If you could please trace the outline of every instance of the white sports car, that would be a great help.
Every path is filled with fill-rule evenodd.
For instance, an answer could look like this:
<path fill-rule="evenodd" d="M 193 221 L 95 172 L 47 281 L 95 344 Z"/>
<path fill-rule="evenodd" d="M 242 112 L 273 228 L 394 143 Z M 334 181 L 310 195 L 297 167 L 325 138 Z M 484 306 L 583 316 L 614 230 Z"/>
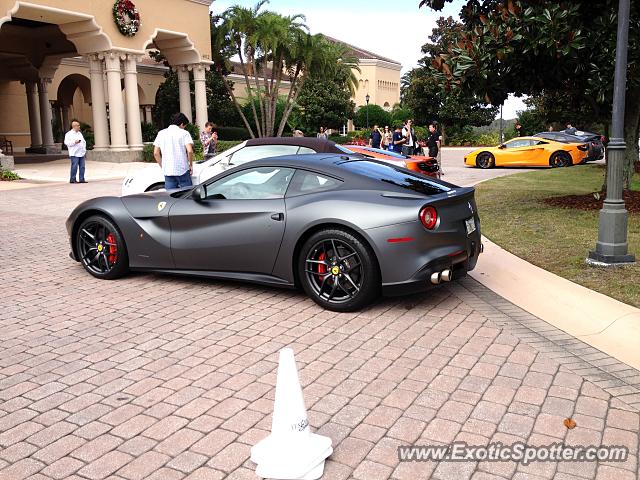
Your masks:
<path fill-rule="evenodd" d="M 200 184 L 227 169 L 250 161 L 269 157 L 285 155 L 323 153 L 347 153 L 349 151 L 331 141 L 324 139 L 297 137 L 292 138 L 271 137 L 247 140 L 227 150 L 212 158 L 194 163 L 192 181 L 194 185 Z M 164 178 L 160 165 L 153 164 L 124 179 L 122 186 L 122 196 L 164 189 Z"/>

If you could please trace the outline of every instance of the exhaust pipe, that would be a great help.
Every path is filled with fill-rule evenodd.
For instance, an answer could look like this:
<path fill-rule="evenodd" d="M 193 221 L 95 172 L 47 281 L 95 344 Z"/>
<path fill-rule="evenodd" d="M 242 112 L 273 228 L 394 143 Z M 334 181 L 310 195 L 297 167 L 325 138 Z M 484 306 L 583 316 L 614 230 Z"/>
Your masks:
<path fill-rule="evenodd" d="M 441 276 L 440 272 L 436 272 L 431 275 L 431 283 L 435 285 L 435 284 L 439 284 L 441 280 Z"/>
<path fill-rule="evenodd" d="M 450 269 L 446 269 L 441 273 L 441 277 L 442 281 L 446 281 L 447 282 L 451 281 L 453 277 L 453 273 Z"/>

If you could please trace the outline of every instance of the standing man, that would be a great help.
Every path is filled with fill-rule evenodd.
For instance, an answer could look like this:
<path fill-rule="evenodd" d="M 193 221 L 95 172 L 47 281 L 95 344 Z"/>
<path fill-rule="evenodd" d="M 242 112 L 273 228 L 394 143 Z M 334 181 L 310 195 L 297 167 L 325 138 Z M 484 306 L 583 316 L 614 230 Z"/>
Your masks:
<path fill-rule="evenodd" d="M 402 130 L 402 126 L 397 126 L 394 131 L 392 138 L 392 141 L 389 147 L 389 151 L 394 151 L 398 153 L 402 152 L 403 146 L 407 140 L 403 135 Z"/>
<path fill-rule="evenodd" d="M 402 130 L 402 136 L 407 140 L 402 146 L 402 153 L 406 155 L 413 155 L 414 153 L 416 144 L 415 139 L 415 134 L 412 126 L 413 122 L 412 118 L 405 121 L 404 127 Z"/>
<path fill-rule="evenodd" d="M 217 138 L 217 134 L 213 130 L 214 124 L 210 122 L 206 122 L 204 130 L 200 134 L 200 140 L 203 146 L 203 151 L 204 159 L 206 160 L 215 156 L 216 150 Z"/>
<path fill-rule="evenodd" d="M 576 127 L 572 126 L 571 122 L 567 122 L 566 128 L 564 131 L 564 133 L 572 135 L 575 135 L 577 131 Z"/>
<path fill-rule="evenodd" d="M 73 120 L 71 124 L 71 129 L 65 135 L 64 142 L 68 149 L 69 156 L 71 161 L 70 179 L 70 183 L 86 183 L 85 176 L 85 168 L 86 142 L 80 130 L 80 124 L 77 120 Z M 76 175 L 78 172 L 79 168 L 79 181 L 76 182 Z"/>
<path fill-rule="evenodd" d="M 430 135 L 427 140 L 428 156 L 437 159 L 438 163 L 439 170 L 441 171 L 441 158 L 440 154 L 441 140 L 442 138 L 438 128 L 438 124 L 435 120 L 428 126 Z"/>
<path fill-rule="evenodd" d="M 162 169 L 165 179 L 165 189 L 169 190 L 183 187 L 192 186 L 191 175 L 193 171 L 193 141 L 191 136 L 185 128 L 189 121 L 183 113 L 175 113 L 171 119 L 171 125 L 167 128 L 159 131 L 154 143 L 154 157 Z"/>
<path fill-rule="evenodd" d="M 381 144 L 383 137 L 378 125 L 374 125 L 373 129 L 370 135 L 369 142 L 369 146 L 373 148 L 379 149 L 381 146 Z"/>
<path fill-rule="evenodd" d="M 520 137 L 524 136 L 524 132 L 522 129 L 522 125 L 517 121 L 516 120 L 515 126 L 516 136 Z"/>

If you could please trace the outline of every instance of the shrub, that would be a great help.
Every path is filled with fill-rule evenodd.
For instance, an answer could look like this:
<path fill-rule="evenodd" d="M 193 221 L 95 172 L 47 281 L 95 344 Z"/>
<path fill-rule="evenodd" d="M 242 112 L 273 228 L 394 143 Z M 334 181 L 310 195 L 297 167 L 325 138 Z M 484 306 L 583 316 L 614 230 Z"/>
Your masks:
<path fill-rule="evenodd" d="M 219 139 L 226 141 L 238 140 L 242 141 L 250 138 L 250 135 L 246 128 L 242 127 L 217 127 L 217 130 Z"/>
<path fill-rule="evenodd" d="M 368 118 L 369 122 L 369 127 L 372 128 L 376 124 L 379 126 L 390 125 L 391 117 L 390 113 L 385 111 L 382 107 L 372 104 L 360 107 L 356 113 L 353 120 L 355 125 L 361 127 L 366 127 L 367 123 L 367 108 L 369 112 Z"/>
<path fill-rule="evenodd" d="M 157 135 L 158 129 L 155 125 L 151 123 L 143 122 L 141 125 L 142 134 L 143 142 L 153 142 Z"/>
<path fill-rule="evenodd" d="M 143 161 L 146 162 L 155 162 L 155 159 L 153 154 L 154 150 L 154 148 L 153 144 L 145 144 L 143 147 Z"/>
<path fill-rule="evenodd" d="M 20 180 L 21 178 L 19 175 L 14 172 L 0 168 L 0 181 L 9 181 Z"/>

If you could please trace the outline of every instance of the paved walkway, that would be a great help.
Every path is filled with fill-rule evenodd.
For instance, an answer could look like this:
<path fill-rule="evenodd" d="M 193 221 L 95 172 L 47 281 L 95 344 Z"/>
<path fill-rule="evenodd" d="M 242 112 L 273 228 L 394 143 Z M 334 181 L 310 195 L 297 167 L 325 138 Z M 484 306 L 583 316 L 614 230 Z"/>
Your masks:
<path fill-rule="evenodd" d="M 188 279 L 164 275 L 136 274 L 115 282 L 96 281 L 66 256 L 68 249 L 63 220 L 77 203 L 92 196 L 119 192 L 119 181 L 103 181 L 80 185 L 62 184 L 0 192 L 0 210 L 3 219 L 0 270 L 0 479 L 82 478 L 87 479 L 256 478 L 248 450 L 270 430 L 278 350 L 287 345 L 294 347 L 312 427 L 333 440 L 334 452 L 327 463 L 324 478 L 540 479 L 637 478 L 640 419 L 636 407 L 640 372 L 549 325 L 497 295 L 469 277 L 421 295 L 383 300 L 363 312 L 342 315 L 322 310 L 300 293 L 232 283 Z M 528 466 L 507 462 L 398 462 L 397 445 L 448 444 L 457 439 L 477 446 L 499 441 L 506 445 L 519 441 L 540 445 L 561 441 L 571 445 L 623 445 L 632 452 L 627 462 L 538 462 Z M 578 424 L 569 431 L 562 423 L 569 416 Z"/>

